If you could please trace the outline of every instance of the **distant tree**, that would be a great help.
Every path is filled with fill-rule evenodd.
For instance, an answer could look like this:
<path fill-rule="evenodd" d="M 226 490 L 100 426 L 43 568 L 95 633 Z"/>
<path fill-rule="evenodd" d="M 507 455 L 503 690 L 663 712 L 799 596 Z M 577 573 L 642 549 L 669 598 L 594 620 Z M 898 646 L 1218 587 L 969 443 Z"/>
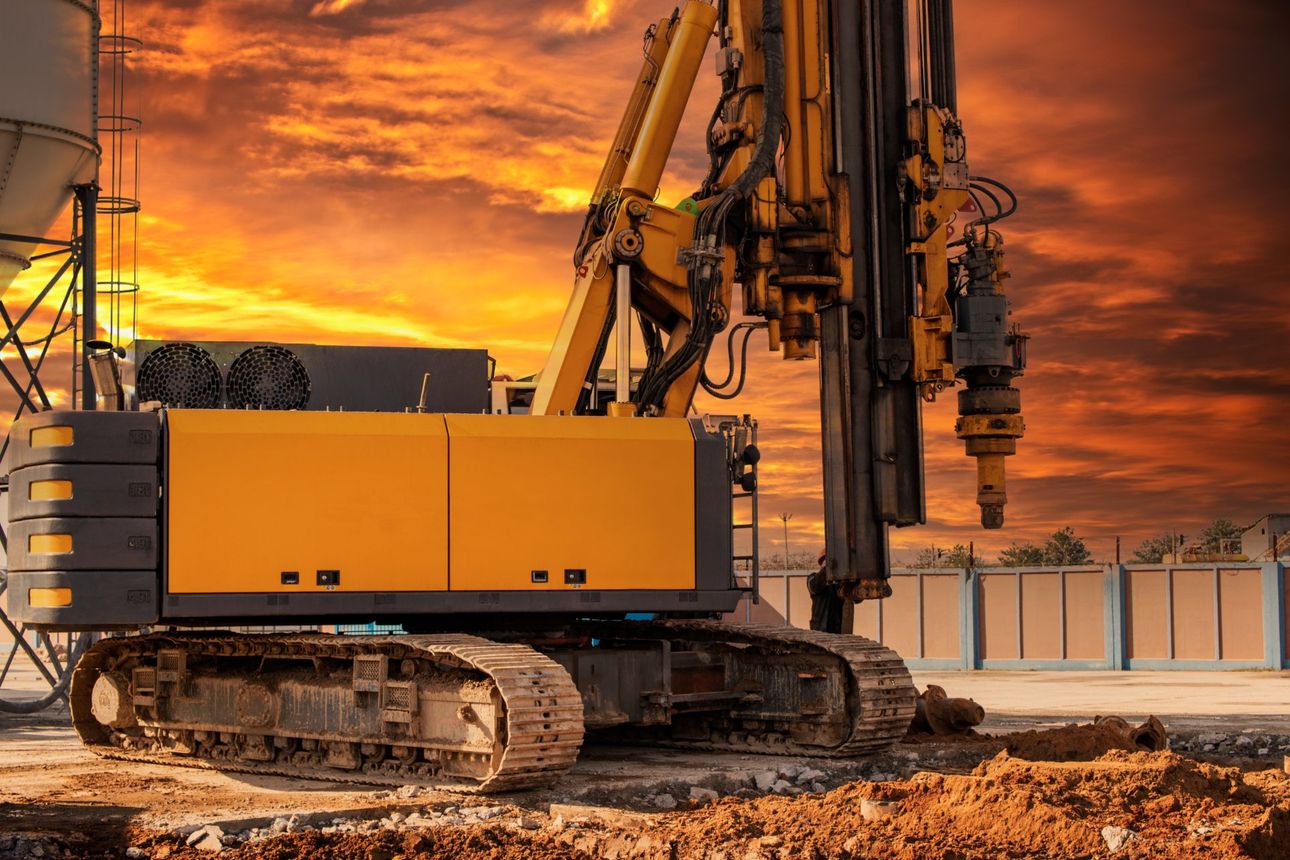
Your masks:
<path fill-rule="evenodd" d="M 782 552 L 775 552 L 770 554 L 762 555 L 760 559 L 760 566 L 762 570 L 816 570 L 818 567 L 817 563 L 818 553 L 807 550 L 790 550 L 787 563 Z"/>
<path fill-rule="evenodd" d="M 1241 537 L 1243 530 L 1229 519 L 1217 519 L 1208 527 L 1201 532 L 1201 552 L 1209 554 L 1218 554 L 1236 551 L 1239 547 Z"/>
<path fill-rule="evenodd" d="M 942 561 L 945 555 L 945 550 L 931 546 L 920 550 L 911 566 L 915 568 L 924 569 L 936 568 L 942 566 Z"/>
<path fill-rule="evenodd" d="M 1043 564 L 1051 566 L 1089 564 L 1093 560 L 1083 540 L 1076 535 L 1072 527 L 1068 526 L 1053 533 L 1043 546 Z"/>
<path fill-rule="evenodd" d="M 1014 542 L 1007 548 L 1000 552 L 999 561 L 1000 565 L 1006 567 L 1030 567 L 1044 564 L 1044 549 L 1030 542 L 1018 543 Z"/>
<path fill-rule="evenodd" d="M 1172 534 L 1164 534 L 1145 540 L 1134 552 L 1134 561 L 1154 564 L 1161 563 L 1165 555 L 1174 551 L 1177 538 Z"/>
<path fill-rule="evenodd" d="M 1019 543 L 1015 542 L 999 554 L 999 565 L 1007 567 L 1022 567 L 1071 565 L 1092 563 L 1092 558 L 1083 540 L 1075 534 L 1074 529 L 1068 526 L 1052 533 L 1042 546 L 1029 542 Z"/>
<path fill-rule="evenodd" d="M 920 550 L 911 566 L 915 568 L 927 569 L 934 568 L 965 568 L 972 565 L 971 553 L 968 547 L 962 544 L 957 544 L 948 550 L 940 547 L 932 546 Z M 979 557 L 976 562 L 980 562 Z"/>

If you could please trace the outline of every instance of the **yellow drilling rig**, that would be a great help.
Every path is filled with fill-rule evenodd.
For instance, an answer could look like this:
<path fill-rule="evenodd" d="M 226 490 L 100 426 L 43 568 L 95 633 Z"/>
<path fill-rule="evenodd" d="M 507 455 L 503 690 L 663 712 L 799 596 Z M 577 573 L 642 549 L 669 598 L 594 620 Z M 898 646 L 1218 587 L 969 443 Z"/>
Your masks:
<path fill-rule="evenodd" d="M 925 521 L 920 406 L 960 381 L 957 433 L 976 462 L 983 526 L 1000 527 L 1005 503 L 1004 461 L 1024 431 L 1017 388 L 1026 340 L 1009 324 L 1002 239 L 992 225 L 1017 207 L 1011 190 L 969 170 L 963 126 L 956 114 L 951 0 L 689 0 L 646 30 L 642 62 L 576 243 L 573 293 L 545 367 L 529 392 L 511 391 L 504 414 L 419 410 L 400 412 L 273 409 L 258 400 L 193 401 L 177 383 L 140 408 L 107 396 L 98 410 L 40 412 L 16 422 L 8 447 L 10 612 L 42 630 L 153 631 L 102 639 L 81 655 L 69 687 L 73 722 L 84 743 L 108 757 L 370 782 L 458 779 L 489 791 L 549 784 L 572 766 L 588 729 L 630 740 L 701 749 L 847 755 L 885 748 L 906 731 L 916 694 L 899 655 L 859 636 L 721 621 L 757 584 L 736 577 L 733 505 L 757 491 L 755 425 L 746 418 L 693 418 L 696 391 L 730 399 L 743 388 L 748 341 L 755 333 L 786 359 L 819 361 L 828 588 L 845 603 L 890 595 L 887 529 Z M 709 170 L 690 198 L 667 203 L 656 196 L 704 55 L 713 55 L 722 90 L 704 131 Z M 378 620 L 403 625 L 403 635 L 247 634 L 218 629 L 251 624 L 315 625 Z M 91 356 L 100 389 L 117 384 L 110 351 Z M 712 348 L 730 357 L 727 379 L 712 379 L 705 368 Z M 632 337 L 644 346 L 645 366 L 630 366 Z M 732 321 L 736 289 L 746 321 Z M 601 373 L 612 345 L 616 373 Z"/>

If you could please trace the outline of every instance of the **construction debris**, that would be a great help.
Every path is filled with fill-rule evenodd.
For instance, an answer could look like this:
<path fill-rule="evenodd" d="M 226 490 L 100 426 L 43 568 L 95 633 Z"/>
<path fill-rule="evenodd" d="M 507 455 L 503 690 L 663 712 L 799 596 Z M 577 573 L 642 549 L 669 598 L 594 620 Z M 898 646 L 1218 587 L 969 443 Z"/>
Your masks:
<path fill-rule="evenodd" d="M 942 687 L 930 683 L 916 700 L 916 713 L 910 728 L 911 733 L 942 735 L 966 734 L 983 721 L 985 716 L 984 708 L 972 699 L 964 698 L 950 698 Z"/>
<path fill-rule="evenodd" d="M 1025 731 L 1005 736 L 1006 748 L 1010 755 L 1033 761 L 1091 761 L 1113 750 L 1134 751 L 1158 751 L 1168 748 L 1168 737 L 1165 727 L 1152 715 L 1141 725 L 1135 728 L 1119 717 L 1099 717 L 1092 723 L 1079 725 L 1073 724 L 1057 729 Z"/>
<path fill-rule="evenodd" d="M 778 860 L 782 858 L 895 858 L 899 860 L 983 860 L 1000 857 L 1043 857 L 1059 860 L 1107 856 L 1270 860 L 1290 856 L 1290 779 L 1276 770 L 1250 772 L 1198 762 L 1167 751 L 1151 753 L 1116 750 L 1087 763 L 1030 762 L 1001 753 L 966 774 L 918 773 L 904 781 L 848 783 L 824 795 L 768 796 L 745 800 L 728 796 L 682 812 L 628 814 L 553 804 L 549 812 L 509 813 L 470 825 L 408 826 L 389 818 L 318 829 L 310 827 L 225 848 L 225 856 L 245 860 L 313 856 L 348 858 L 460 858 L 464 860 L 516 856 L 553 860 L 560 858 L 692 858 L 696 860 Z M 177 835 L 140 833 L 132 846 L 152 857 L 188 858 Z"/>

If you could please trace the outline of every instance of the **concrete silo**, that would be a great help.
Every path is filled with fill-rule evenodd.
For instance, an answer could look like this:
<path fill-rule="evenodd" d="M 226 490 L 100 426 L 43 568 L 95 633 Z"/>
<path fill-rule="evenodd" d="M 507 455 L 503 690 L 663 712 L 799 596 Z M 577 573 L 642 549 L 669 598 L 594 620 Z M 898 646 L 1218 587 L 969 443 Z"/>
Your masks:
<path fill-rule="evenodd" d="M 72 186 L 95 180 L 100 151 L 95 137 L 98 17 L 94 4 L 77 0 L 3 0 L 0 4 L 0 234 L 34 238 L 46 236 L 73 197 Z M 0 241 L 0 296 L 20 272 L 28 267 L 36 242 L 9 239 Z"/>

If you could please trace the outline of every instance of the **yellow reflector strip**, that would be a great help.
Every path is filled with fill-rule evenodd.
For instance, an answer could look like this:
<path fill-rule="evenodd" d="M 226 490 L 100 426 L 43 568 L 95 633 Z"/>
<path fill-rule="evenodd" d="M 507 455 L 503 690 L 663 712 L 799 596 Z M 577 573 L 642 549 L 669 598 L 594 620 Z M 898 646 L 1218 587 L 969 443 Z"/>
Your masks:
<path fill-rule="evenodd" d="M 47 608 L 66 607 L 72 605 L 72 589 L 65 587 L 55 588 L 29 588 L 28 593 L 28 605 L 32 607 Z"/>
<path fill-rule="evenodd" d="M 32 448 L 45 447 L 71 446 L 74 442 L 74 432 L 72 427 L 60 425 L 36 428 L 30 432 L 29 443 Z"/>
<path fill-rule="evenodd" d="M 29 536 L 28 544 L 28 552 L 35 554 L 64 554 L 71 553 L 73 549 L 73 540 L 71 534 L 34 534 Z"/>
<path fill-rule="evenodd" d="M 29 487 L 29 501 L 62 500 L 72 499 L 73 495 L 73 482 L 68 480 L 44 480 L 32 482 Z"/>

